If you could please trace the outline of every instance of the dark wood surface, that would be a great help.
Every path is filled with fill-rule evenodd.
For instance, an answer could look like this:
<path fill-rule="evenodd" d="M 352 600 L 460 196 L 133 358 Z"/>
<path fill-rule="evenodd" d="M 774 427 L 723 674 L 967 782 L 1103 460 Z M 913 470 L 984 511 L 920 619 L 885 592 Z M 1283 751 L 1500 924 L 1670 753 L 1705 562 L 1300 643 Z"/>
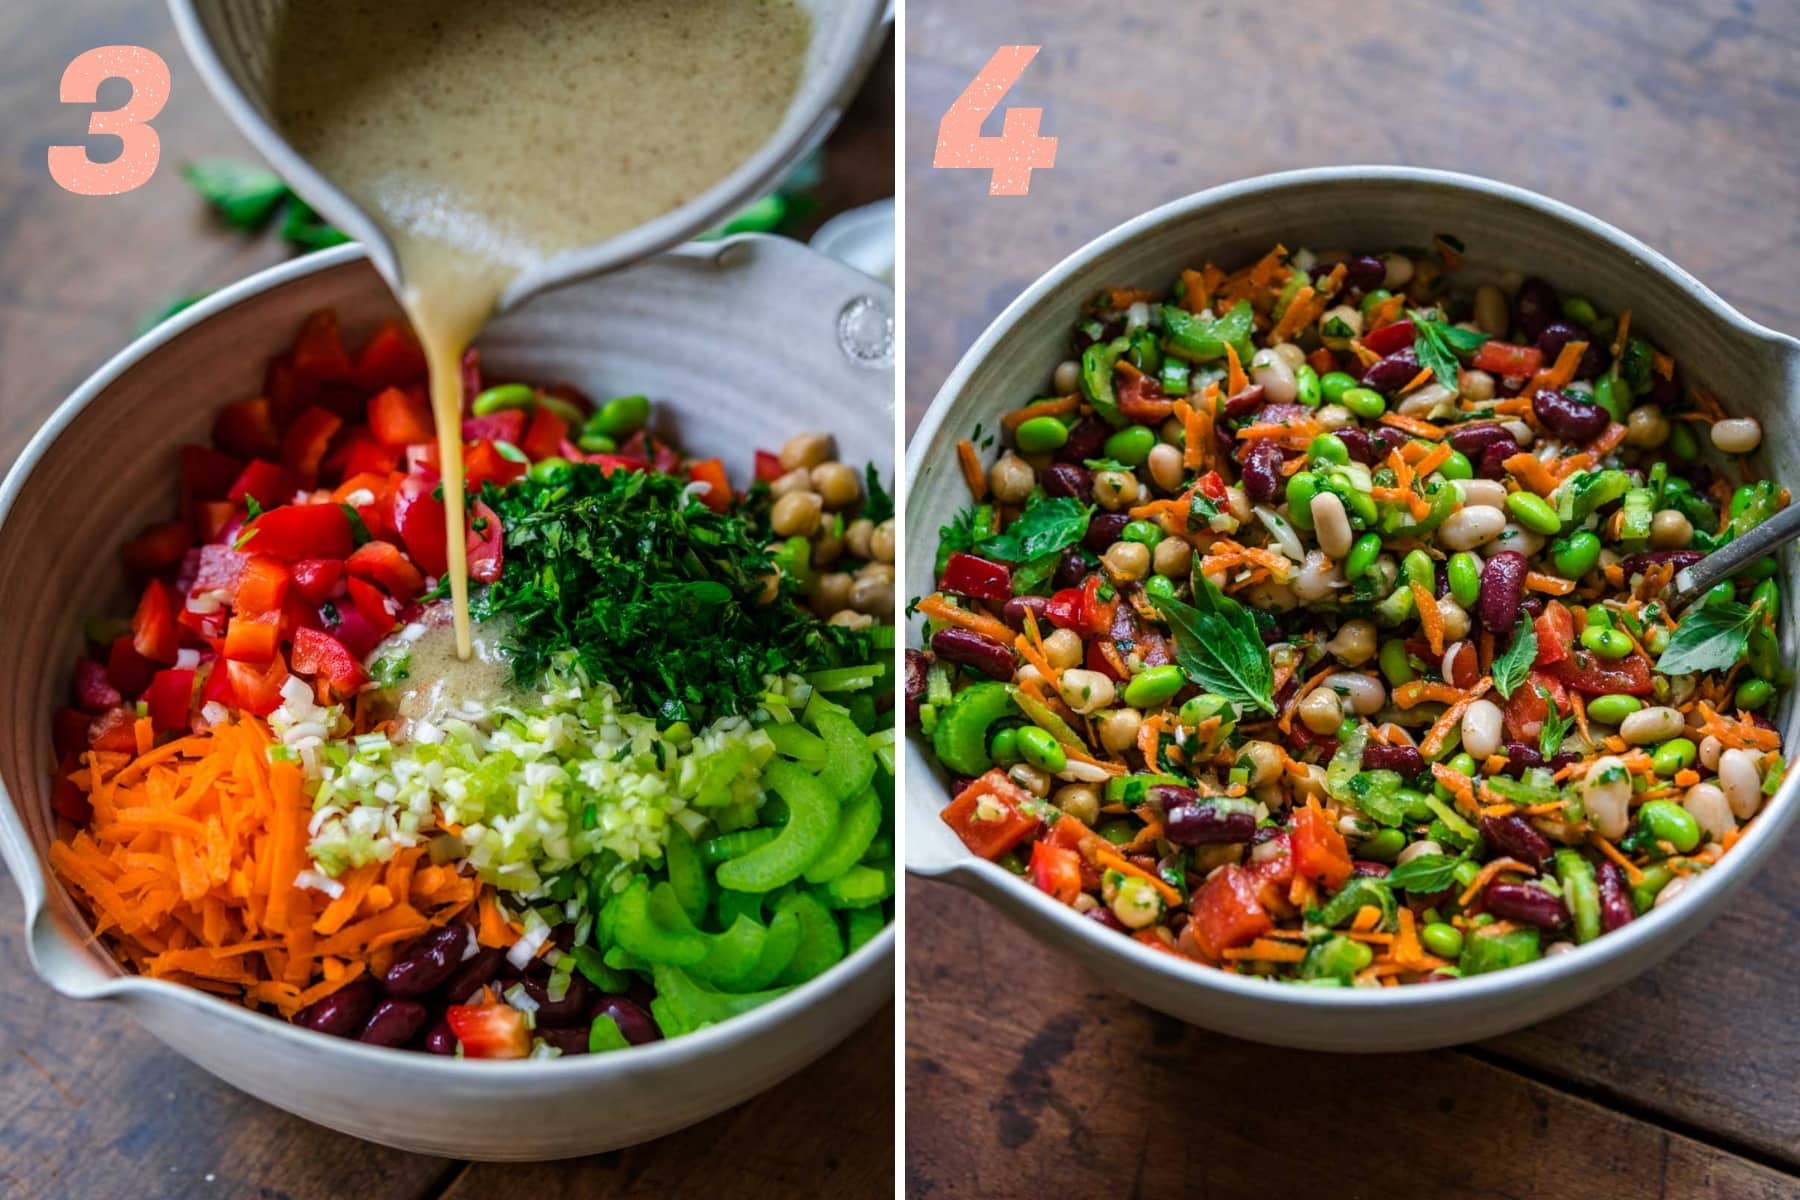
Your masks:
<path fill-rule="evenodd" d="M 462 1200 L 551 1200 L 632 1195 L 781 1197 L 804 1193 L 863 1198 L 892 1194 L 894 1011 L 891 1006 L 818 1063 L 766 1095 L 695 1127 L 646 1146 L 572 1162 L 525 1166 L 474 1165 L 383 1150 L 322 1129 L 249 1099 L 188 1064 L 109 1007 L 62 1002 L 31 975 L 21 939 L 22 909 L 14 888 L 0 888 L 0 1196 L 22 1200 L 238 1200 L 390 1200 L 447 1196 Z M 152 0 L 86 0 L 78 5 L 17 0 L 0 6 L 0 309 L 0 461 L 10 463 L 54 404 L 130 339 L 140 321 L 175 297 L 214 288 L 287 256 L 273 237 L 247 238 L 218 229 L 178 175 L 179 161 L 208 154 L 251 156 L 186 62 L 163 5 Z M 173 71 L 172 99 L 159 119 L 164 161 L 148 185 L 124 197 L 78 198 L 55 187 L 44 164 L 48 145 L 81 141 L 87 110 L 56 102 L 61 69 L 75 54 L 104 44 L 139 44 L 162 53 Z M 884 58 L 829 145 L 817 219 L 893 193 L 893 68 Z"/>
<path fill-rule="evenodd" d="M 1389 162 L 1467 170 L 1526 186 L 1592 211 L 1663 250 L 1756 320 L 1800 331 L 1800 298 L 1791 283 L 1800 183 L 1800 10 L 1789 4 L 1620 0 L 1524 5 L 1482 0 L 1296 0 L 1288 5 L 911 1 L 907 29 L 907 403 L 914 424 L 958 357 L 1002 307 L 1043 270 L 1122 219 L 1211 184 L 1269 171 L 1328 163 Z M 1564 1017 L 1476 1047 L 1426 1054 L 1351 1059 L 1271 1050 L 1182 1027 L 1105 991 L 1103 982 L 1028 940 L 980 902 L 947 886 L 909 879 L 906 977 L 908 1189 L 917 1196 L 1088 1194 L 1247 1196 L 1800 1196 L 1800 1021 L 1791 998 L 1799 971 L 1800 863 L 1778 859 L 1700 939 L 1624 988 Z M 999 44 L 1045 47 L 1005 103 L 1043 106 L 1042 132 L 1060 138 L 1056 168 L 1034 174 L 1028 198 L 988 198 L 986 172 L 930 170 L 938 118 Z"/>

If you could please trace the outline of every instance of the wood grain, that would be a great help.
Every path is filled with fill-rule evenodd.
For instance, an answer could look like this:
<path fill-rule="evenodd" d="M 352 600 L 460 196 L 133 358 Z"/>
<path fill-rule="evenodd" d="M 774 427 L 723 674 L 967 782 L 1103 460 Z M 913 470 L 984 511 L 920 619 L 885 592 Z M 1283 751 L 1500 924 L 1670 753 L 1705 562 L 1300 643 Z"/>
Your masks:
<path fill-rule="evenodd" d="M 454 1185 L 457 1196 L 609 1196 L 639 1193 L 783 1195 L 818 1189 L 853 1198 L 892 1192 L 893 1011 L 878 1016 L 842 1046 L 774 1092 L 668 1140 L 597 1159 L 529 1167 L 480 1167 L 373 1148 L 251 1100 L 186 1063 L 110 1007 L 62 1002 L 32 976 L 20 945 L 21 907 L 13 887 L 0 886 L 0 1196 L 22 1200 L 333 1200 L 340 1197 L 398 1200 L 436 1196 Z M 148 0 L 20 1 L 0 7 L 0 211 L 0 425 L 0 463 L 9 464 L 44 417 L 83 378 L 128 342 L 139 322 L 177 296 L 211 290 L 288 256 L 274 237 L 251 238 L 224 230 L 209 217 L 175 170 L 180 161 L 210 155 L 254 157 L 194 76 L 162 5 Z M 122 197 L 78 198 L 56 188 L 44 164 L 49 144 L 82 142 L 88 109 L 57 103 L 57 80 L 70 58 L 99 44 L 146 45 L 164 56 L 174 76 L 171 101 L 157 120 L 164 160 L 149 185 Z M 808 229 L 837 211 L 893 194 L 893 65 L 880 61 L 825 152 L 827 178 Z M 122 84 L 101 90 L 106 107 L 123 99 Z M 195 397 L 208 405 L 233 397 Z"/>
<path fill-rule="evenodd" d="M 1390 162 L 1464 170 L 1527 186 L 1591 211 L 1663 250 L 1755 320 L 1800 332 L 1800 300 L 1790 282 L 1800 187 L 1800 9 L 1725 0 L 1596 0 L 1580 5 L 1515 5 L 1486 0 L 1376 0 L 1352 7 L 1315 0 L 1276 5 L 1079 0 L 1057 6 L 912 0 L 907 21 L 907 416 L 913 425 L 963 350 L 1025 285 L 1094 236 L 1153 206 L 1223 181 L 1280 169 L 1336 163 Z M 1799 964 L 1800 863 L 1775 861 L 1727 915 L 1666 964 L 1586 1008 L 1464 1054 L 1359 1061 L 1344 1077 L 1424 1103 L 1416 1075 L 1443 1072 L 1555 1105 L 1573 1094 L 1634 1115 L 1589 1120 L 1596 1130 L 1633 1130 L 1637 1116 L 1790 1169 L 1800 1164 L 1800 1116 L 1791 1081 L 1800 1070 L 1800 1030 L 1788 999 Z M 1072 968 L 1042 955 L 1002 924 L 977 944 L 919 934 L 953 908 L 968 925 L 997 924 L 976 902 L 914 883 L 909 908 L 909 1064 L 928 1059 L 992 1104 L 1003 1103 L 1015 1063 L 948 1019 L 922 1016 L 919 972 L 952 971 L 977 998 L 1062 992 Z M 1034 174 L 1029 198 L 988 198 L 985 172 L 929 170 L 938 119 L 997 44 L 1036 43 L 1045 47 L 1004 103 L 1043 106 L 1042 132 L 1060 138 L 1056 168 Z M 1077 1037 L 1061 1074 L 1081 1104 L 1129 1093 L 1138 1073 L 1116 1043 L 1155 1058 L 1122 1001 L 1109 998 L 1083 1005 L 1106 1012 L 1119 1028 Z M 908 1158 L 943 1175 L 1016 1159 L 989 1126 L 938 1144 L 915 1130 Z M 1252 1081 L 1294 1064 L 1292 1056 L 1188 1034 Z M 1233 1114 L 1207 1114 L 1197 1139 L 1244 1136 Z M 1532 1133 L 1514 1114 L 1487 1130 L 1507 1141 Z M 1270 1136 L 1257 1143 L 1265 1153 L 1295 1144 Z M 1534 1194 L 1516 1178 L 1502 1192 Z M 1309 1146 L 1299 1162 L 1325 1163 Z"/>

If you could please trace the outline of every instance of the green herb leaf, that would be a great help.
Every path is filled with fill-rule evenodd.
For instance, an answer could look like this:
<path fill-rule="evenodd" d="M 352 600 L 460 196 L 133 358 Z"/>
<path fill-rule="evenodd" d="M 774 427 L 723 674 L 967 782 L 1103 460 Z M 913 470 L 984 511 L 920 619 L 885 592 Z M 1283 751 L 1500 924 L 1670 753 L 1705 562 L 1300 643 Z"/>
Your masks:
<path fill-rule="evenodd" d="M 981 541 L 977 551 L 983 555 L 1013 563 L 1023 563 L 1061 550 L 1080 541 L 1085 535 L 1093 509 L 1070 497 L 1040 498 L 1031 501 L 1017 519 L 1001 533 Z"/>
<path fill-rule="evenodd" d="M 226 223 L 237 229 L 251 231 L 260 228 L 289 194 L 289 189 L 276 173 L 259 164 L 223 158 L 206 158 L 183 164 L 180 169 L 184 178 L 219 214 Z"/>
<path fill-rule="evenodd" d="M 1176 636 L 1178 662 L 1197 685 L 1241 704 L 1257 707 L 1273 716 L 1277 711 L 1273 702 L 1273 671 L 1269 655 L 1253 617 L 1243 605 L 1223 595 L 1204 575 L 1195 573 L 1195 606 L 1171 599 L 1157 601 L 1157 608 Z"/>
<path fill-rule="evenodd" d="M 893 517 L 895 512 L 894 502 L 890 493 L 885 490 L 875 464 L 871 462 L 865 466 L 865 483 L 866 499 L 862 515 L 876 525 Z"/>
<path fill-rule="evenodd" d="M 1547 711 L 1540 730 L 1540 753 L 1546 762 L 1557 754 L 1574 723 L 1572 715 L 1565 717 L 1558 709 L 1549 691 L 1541 685 L 1536 690 L 1546 706 Z"/>
<path fill-rule="evenodd" d="M 1463 859 L 1440 854 L 1426 854 L 1413 859 L 1395 868 L 1384 880 L 1390 888 L 1424 894 L 1440 892 L 1451 886 L 1454 881 L 1454 870 Z"/>
<path fill-rule="evenodd" d="M 410 667 L 410 651 L 397 651 L 377 658 L 370 666 L 369 671 L 371 679 L 379 687 L 391 687 L 409 677 Z"/>
<path fill-rule="evenodd" d="M 1697 607 L 1691 610 L 1681 619 L 1655 666 L 1665 676 L 1729 670 L 1746 652 L 1749 636 L 1760 618 L 1760 605 L 1746 605 L 1730 601 Z"/>
<path fill-rule="evenodd" d="M 1514 691 L 1524 681 L 1536 659 L 1538 646 L 1533 622 L 1528 618 L 1521 618 L 1516 626 L 1512 640 L 1506 651 L 1492 662 L 1492 676 L 1495 690 L 1504 698 L 1510 699 Z"/>
<path fill-rule="evenodd" d="M 245 494 L 244 498 L 248 520 L 253 520 L 265 511 L 263 507 L 254 495 Z"/>
<path fill-rule="evenodd" d="M 1414 311 L 1411 316 L 1416 331 L 1414 350 L 1422 366 L 1430 368 L 1441 385 L 1453 391 L 1457 389 L 1461 363 L 1458 356 L 1472 354 L 1489 339 L 1488 335 L 1463 329 L 1423 317 Z"/>
<path fill-rule="evenodd" d="M 298 195 L 293 195 L 280 232 L 285 241 L 304 250 L 315 251 L 351 241 L 348 236 L 320 218 Z"/>
<path fill-rule="evenodd" d="M 495 450 L 502 458 L 515 463 L 530 464 L 530 458 L 516 446 L 505 440 L 496 439 L 493 443 Z"/>
<path fill-rule="evenodd" d="M 339 507 L 345 513 L 351 528 L 354 546 L 361 546 L 373 540 L 371 532 L 355 507 L 347 503 L 340 503 Z"/>

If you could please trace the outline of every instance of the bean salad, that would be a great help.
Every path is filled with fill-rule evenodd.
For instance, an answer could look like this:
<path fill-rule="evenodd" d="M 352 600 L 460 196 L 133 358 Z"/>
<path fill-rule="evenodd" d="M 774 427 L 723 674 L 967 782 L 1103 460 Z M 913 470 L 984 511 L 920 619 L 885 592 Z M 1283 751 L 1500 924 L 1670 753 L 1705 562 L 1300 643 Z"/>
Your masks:
<path fill-rule="evenodd" d="M 1534 276 L 1482 274 L 1448 234 L 1427 249 L 1271 252 L 1239 270 L 1184 269 L 1167 293 L 1116 287 L 1089 300 L 1073 329 L 1073 356 L 1046 375 L 1047 392 L 956 447 L 971 502 L 940 532 L 934 592 L 913 602 L 924 636 L 906 655 L 908 723 L 954 782 L 941 818 L 971 850 L 1124 937 L 1221 970 L 1317 986 L 1398 986 L 1490 972 L 1577 948 L 1671 901 L 1730 850 L 1779 784 L 1786 764 L 1772 715 L 1790 678 L 1776 641 L 1782 582 L 1769 557 L 1677 612 L 1662 599 L 1674 573 L 1784 508 L 1789 493 L 1753 470 L 1759 422 L 1728 413 L 1630 320 Z"/>

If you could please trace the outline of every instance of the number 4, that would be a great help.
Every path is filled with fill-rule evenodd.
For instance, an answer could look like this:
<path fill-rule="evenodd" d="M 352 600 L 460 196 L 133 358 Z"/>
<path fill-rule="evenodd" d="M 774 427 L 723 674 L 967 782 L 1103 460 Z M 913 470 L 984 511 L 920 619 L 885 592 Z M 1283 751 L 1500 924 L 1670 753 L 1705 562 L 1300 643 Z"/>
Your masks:
<path fill-rule="evenodd" d="M 1042 108 L 1007 108 L 1001 136 L 982 136 L 981 127 L 1042 47 L 1034 46 L 1001 46 L 952 105 L 940 122 L 933 167 L 959 169 L 991 169 L 990 196 L 1026 196 L 1032 170 L 1054 167 L 1057 138 L 1038 136 Z"/>

